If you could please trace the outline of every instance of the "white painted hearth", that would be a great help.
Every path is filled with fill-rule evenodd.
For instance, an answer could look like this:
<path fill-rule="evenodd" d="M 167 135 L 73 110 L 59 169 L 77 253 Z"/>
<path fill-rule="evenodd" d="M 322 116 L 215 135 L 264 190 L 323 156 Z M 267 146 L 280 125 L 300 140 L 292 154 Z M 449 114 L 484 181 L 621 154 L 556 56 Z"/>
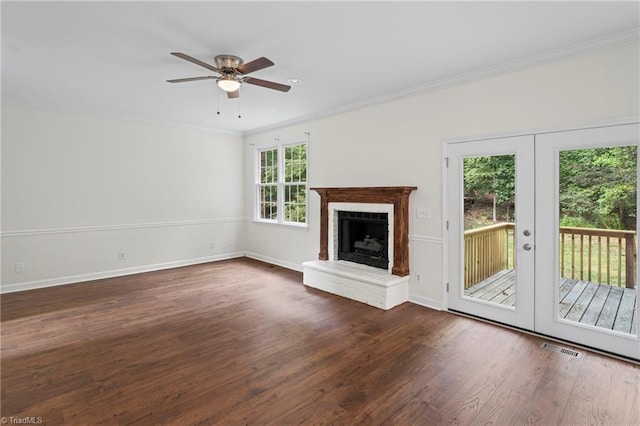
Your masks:
<path fill-rule="evenodd" d="M 321 195 L 321 238 L 320 259 L 303 263 L 303 283 L 308 286 L 386 310 L 403 303 L 408 300 L 408 286 L 409 282 L 408 265 L 408 196 L 415 187 L 377 187 L 373 188 L 312 188 Z M 388 267 L 384 269 L 337 259 L 338 211 L 351 211 L 373 213 L 387 213 L 389 226 Z"/>
<path fill-rule="evenodd" d="M 382 269 L 345 261 L 324 261 L 316 260 L 303 263 L 304 276 L 303 283 L 308 286 L 334 294 L 371 305 L 385 310 L 401 304 L 408 300 L 408 289 L 409 277 L 398 277 Z"/>

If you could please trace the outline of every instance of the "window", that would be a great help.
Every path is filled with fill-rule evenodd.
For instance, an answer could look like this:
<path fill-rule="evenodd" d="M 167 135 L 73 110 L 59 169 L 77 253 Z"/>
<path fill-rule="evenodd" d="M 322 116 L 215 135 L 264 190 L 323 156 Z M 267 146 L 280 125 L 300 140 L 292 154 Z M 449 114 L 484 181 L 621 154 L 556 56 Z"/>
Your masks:
<path fill-rule="evenodd" d="M 284 147 L 285 158 L 284 167 L 284 180 L 283 184 L 284 192 L 284 222 L 306 223 L 306 162 L 306 144 L 299 144 Z"/>
<path fill-rule="evenodd" d="M 306 224 L 307 168 L 307 143 L 301 143 L 290 145 L 284 145 L 258 150 L 257 179 L 257 206 L 256 213 L 257 219 L 280 223 L 299 224 Z"/>
<path fill-rule="evenodd" d="M 260 151 L 260 171 L 259 169 L 260 177 L 259 192 L 260 218 L 275 220 L 277 219 L 277 190 L 278 184 L 278 149 Z"/>

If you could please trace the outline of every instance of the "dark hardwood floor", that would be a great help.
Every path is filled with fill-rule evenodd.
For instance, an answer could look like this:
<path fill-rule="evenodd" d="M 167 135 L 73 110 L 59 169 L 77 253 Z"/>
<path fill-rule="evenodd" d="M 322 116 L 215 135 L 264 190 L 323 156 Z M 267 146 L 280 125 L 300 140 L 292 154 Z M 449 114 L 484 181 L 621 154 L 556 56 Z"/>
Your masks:
<path fill-rule="evenodd" d="M 239 259 L 6 295 L 2 295 L 1 414 L 8 420 L 39 416 L 46 424 L 109 425 L 132 424 L 268 425 L 273 424 L 358 424 L 437 425 L 441 424 L 640 425 L 640 366 L 585 351 L 577 358 L 543 349 L 539 338 L 489 324 L 407 303 L 387 311 L 304 287 L 301 274 L 248 259 Z"/>

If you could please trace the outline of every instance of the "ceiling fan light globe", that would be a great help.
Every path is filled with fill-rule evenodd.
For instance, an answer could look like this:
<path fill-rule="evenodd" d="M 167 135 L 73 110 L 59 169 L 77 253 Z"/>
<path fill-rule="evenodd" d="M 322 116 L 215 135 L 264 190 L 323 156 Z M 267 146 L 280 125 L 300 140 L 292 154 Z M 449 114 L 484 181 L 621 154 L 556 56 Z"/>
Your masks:
<path fill-rule="evenodd" d="M 217 79 L 217 85 L 223 90 L 227 92 L 233 92 L 239 89 L 240 85 L 240 82 L 236 80 L 236 79 L 232 77 L 230 78 L 225 78 L 224 76 Z"/>

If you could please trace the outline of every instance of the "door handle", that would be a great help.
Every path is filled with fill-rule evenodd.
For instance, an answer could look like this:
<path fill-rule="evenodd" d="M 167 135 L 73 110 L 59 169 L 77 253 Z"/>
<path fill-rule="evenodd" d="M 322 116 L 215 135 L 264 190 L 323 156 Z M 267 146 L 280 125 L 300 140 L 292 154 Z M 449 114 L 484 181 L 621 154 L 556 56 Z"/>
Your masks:
<path fill-rule="evenodd" d="M 525 243 L 523 246 L 523 249 L 526 251 L 530 251 L 532 247 L 529 243 Z"/>

